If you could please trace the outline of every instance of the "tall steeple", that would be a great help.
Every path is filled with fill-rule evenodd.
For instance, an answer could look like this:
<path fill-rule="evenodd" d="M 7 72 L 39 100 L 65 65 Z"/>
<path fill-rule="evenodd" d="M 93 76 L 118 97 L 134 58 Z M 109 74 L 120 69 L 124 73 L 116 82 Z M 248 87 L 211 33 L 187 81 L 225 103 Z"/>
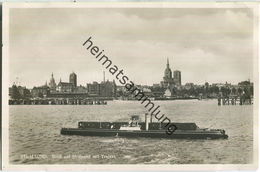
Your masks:
<path fill-rule="evenodd" d="M 57 89 L 56 88 L 56 85 L 53 73 L 52 71 L 51 78 L 49 84 L 50 88 L 53 90 Z"/>
<path fill-rule="evenodd" d="M 171 68 L 169 66 L 169 59 L 167 57 L 167 68 Z"/>
<path fill-rule="evenodd" d="M 167 65 L 165 66 L 167 66 L 164 73 L 164 81 L 167 81 L 172 79 L 172 72 L 169 65 L 169 60 L 167 57 Z"/>

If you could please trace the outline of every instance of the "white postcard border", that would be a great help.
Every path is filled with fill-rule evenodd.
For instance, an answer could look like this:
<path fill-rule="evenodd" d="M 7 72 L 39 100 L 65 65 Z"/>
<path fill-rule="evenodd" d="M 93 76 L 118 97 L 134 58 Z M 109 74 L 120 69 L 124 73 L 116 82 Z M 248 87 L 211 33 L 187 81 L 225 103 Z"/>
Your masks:
<path fill-rule="evenodd" d="M 258 150 L 259 123 L 258 119 L 259 111 L 258 112 L 259 103 L 258 96 L 254 96 L 254 145 L 253 149 L 254 155 L 254 162 L 251 164 L 192 164 L 174 164 L 170 165 L 166 164 L 154 165 L 156 164 L 142 165 L 138 164 L 134 165 L 125 164 L 121 165 L 113 165 L 109 164 L 99 165 L 81 165 L 73 164 L 51 165 L 14 165 L 9 163 L 9 107 L 8 103 L 9 63 L 9 12 L 11 8 L 113 8 L 185 8 L 250 8 L 254 9 L 255 16 L 254 29 L 254 91 L 254 95 L 259 95 L 258 84 L 259 83 L 258 76 L 259 72 L 258 70 L 259 60 L 258 56 L 259 52 L 259 47 L 258 42 L 259 38 L 259 19 L 257 14 L 259 13 L 259 5 L 256 3 L 235 3 L 203 2 L 197 3 L 181 2 L 183 3 L 175 2 L 103 2 L 85 2 L 80 3 L 76 2 L 50 3 L 17 3 L 3 2 L 3 30 L 2 34 L 3 42 L 3 53 L 2 57 L 3 61 L 2 66 L 2 72 L 3 76 L 2 83 L 2 150 L 3 154 L 2 158 L 3 170 L 70 170 L 122 170 L 126 169 L 137 170 L 154 170 L 158 171 L 165 170 L 167 171 L 172 170 L 192 170 L 196 171 L 207 170 L 255 170 L 258 166 Z"/>

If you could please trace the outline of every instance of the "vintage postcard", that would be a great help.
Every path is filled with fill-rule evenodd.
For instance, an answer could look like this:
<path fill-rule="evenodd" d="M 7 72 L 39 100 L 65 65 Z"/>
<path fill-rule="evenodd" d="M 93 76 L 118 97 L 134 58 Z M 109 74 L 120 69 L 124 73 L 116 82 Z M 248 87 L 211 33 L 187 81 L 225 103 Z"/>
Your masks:
<path fill-rule="evenodd" d="M 30 169 L 38 170 L 55 169 L 107 169 L 122 169 L 128 166 L 132 169 L 183 170 L 195 169 L 200 170 L 255 170 L 258 166 L 258 30 L 258 5 L 253 3 L 140 3 L 120 2 L 76 3 L 3 3 L 3 115 L 2 129 L 3 133 L 3 170 Z"/>

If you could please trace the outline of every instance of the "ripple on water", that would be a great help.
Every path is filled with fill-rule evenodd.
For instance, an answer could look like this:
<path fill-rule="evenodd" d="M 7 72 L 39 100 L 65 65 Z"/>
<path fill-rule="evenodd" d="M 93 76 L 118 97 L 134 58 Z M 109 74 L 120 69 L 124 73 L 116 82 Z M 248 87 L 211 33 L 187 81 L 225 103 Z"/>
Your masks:
<path fill-rule="evenodd" d="M 144 114 L 145 110 L 142 105 L 137 102 L 121 102 L 119 101 L 111 102 L 106 106 L 20 106 L 10 106 L 10 162 L 14 164 L 42 164 L 46 163 L 51 164 L 63 163 L 68 164 L 100 164 L 107 163 L 118 164 L 122 163 L 137 164 L 151 163 L 160 164 L 199 164 L 216 163 L 220 164 L 239 163 L 248 163 L 252 162 L 253 148 L 253 106 L 217 106 L 216 101 L 197 101 L 156 101 L 156 104 L 161 105 L 161 111 L 169 117 L 172 121 L 181 122 L 195 122 L 200 128 L 221 128 L 225 129 L 230 138 L 226 140 L 178 140 L 141 138 L 135 139 L 115 137 L 96 137 L 66 136 L 60 135 L 60 129 L 64 126 L 77 127 L 77 121 L 127 121 L 130 114 Z M 69 155 L 114 155 L 116 158 L 108 159 L 97 158 L 83 159 L 20 159 L 20 154 L 43 154 L 50 155 L 54 154 Z"/>

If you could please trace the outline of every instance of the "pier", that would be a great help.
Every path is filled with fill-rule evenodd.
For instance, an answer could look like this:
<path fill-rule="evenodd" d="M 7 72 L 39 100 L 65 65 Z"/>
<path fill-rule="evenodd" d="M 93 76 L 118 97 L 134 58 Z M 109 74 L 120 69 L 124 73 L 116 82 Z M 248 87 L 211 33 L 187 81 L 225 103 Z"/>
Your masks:
<path fill-rule="evenodd" d="M 249 105 L 253 104 L 253 97 L 247 96 L 228 96 L 226 97 L 220 97 L 216 100 L 218 100 L 218 104 L 219 106 L 224 105 Z"/>
<path fill-rule="evenodd" d="M 100 99 L 80 99 L 62 98 L 54 98 L 50 99 L 30 99 L 24 100 L 20 99 L 14 100 L 9 100 L 9 105 L 107 105 L 107 101 Z"/>

